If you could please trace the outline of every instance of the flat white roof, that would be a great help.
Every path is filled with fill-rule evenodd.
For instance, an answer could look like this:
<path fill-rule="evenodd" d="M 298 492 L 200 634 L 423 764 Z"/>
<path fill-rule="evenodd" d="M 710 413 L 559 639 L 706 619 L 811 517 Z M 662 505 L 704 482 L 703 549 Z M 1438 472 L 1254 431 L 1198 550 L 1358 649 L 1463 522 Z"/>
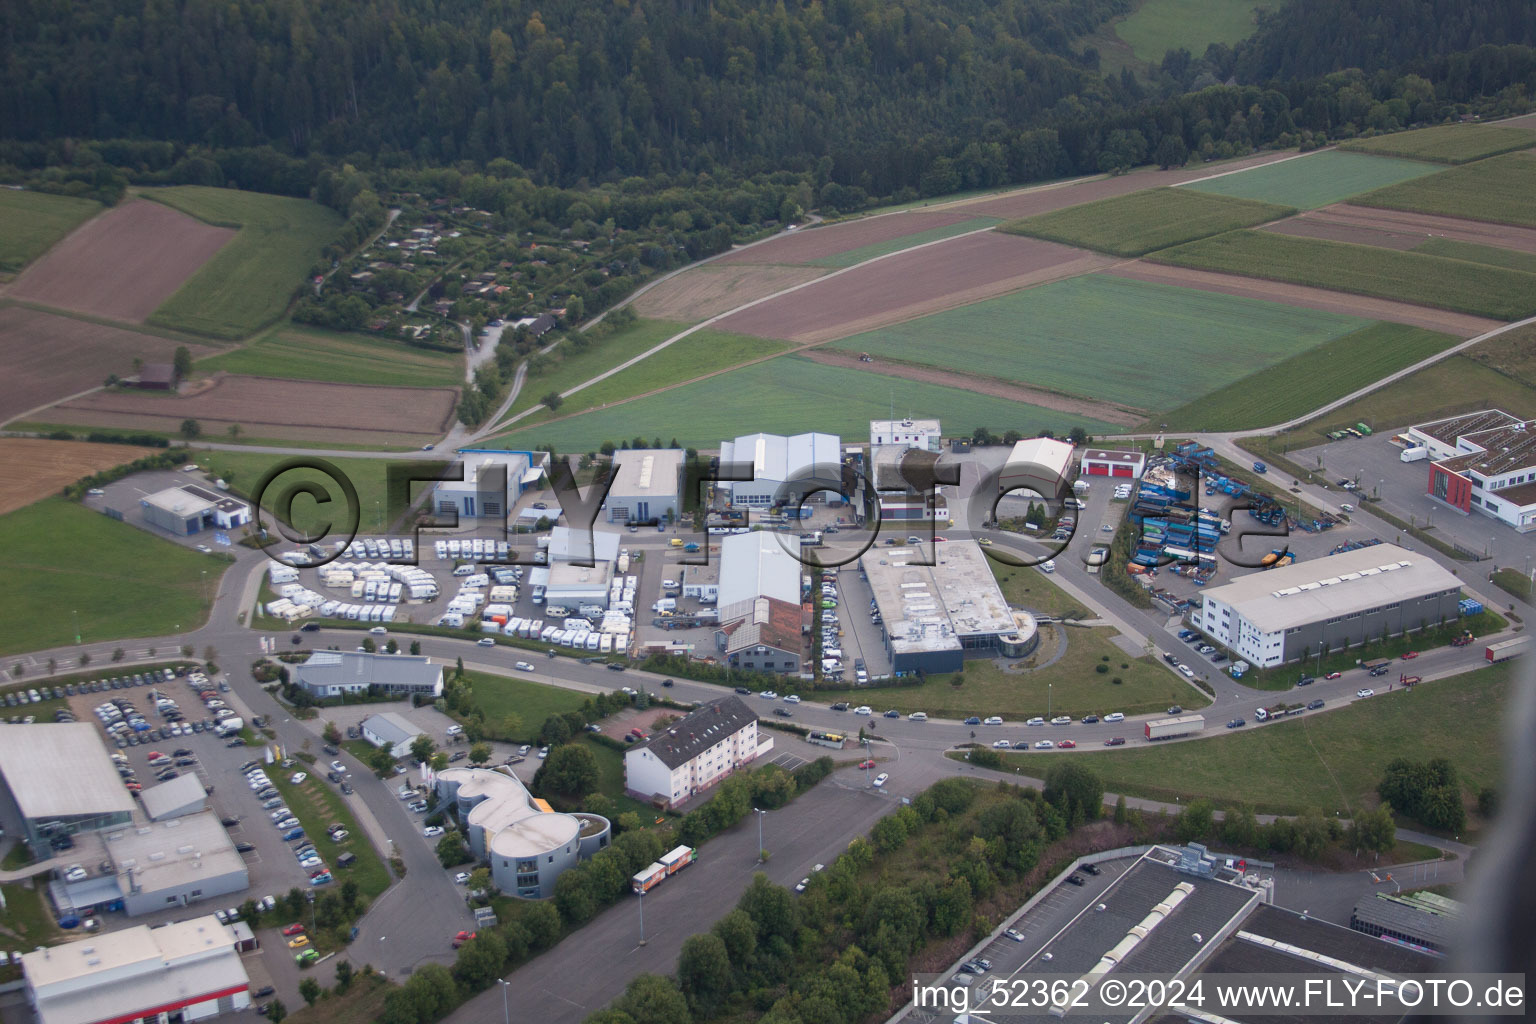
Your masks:
<path fill-rule="evenodd" d="M 919 551 L 906 547 L 873 547 L 860 558 L 895 653 L 956 649 L 965 636 L 1008 635 L 1016 630 L 1016 623 L 982 549 L 972 540 L 956 540 L 935 544 L 935 566 L 919 565 Z"/>
<path fill-rule="evenodd" d="M 924 419 L 916 420 L 908 418 L 900 420 L 870 420 L 871 443 L 875 443 L 874 436 L 878 434 L 910 433 L 929 434 L 940 434 L 940 420 L 934 419 Z"/>
<path fill-rule="evenodd" d="M 36 723 L 29 725 L 0 725 L 0 769 L 25 818 L 42 820 L 59 817 L 133 811 L 136 803 L 121 782 L 95 724 L 81 723 Z"/>
<path fill-rule="evenodd" d="M 449 768 L 438 774 L 438 779 L 459 784 L 458 797 L 462 799 L 484 798 L 468 813 L 467 824 L 481 826 L 488 834 L 487 846 L 491 853 L 508 858 L 529 858 L 542 855 L 574 841 L 580 832 L 581 823 L 574 815 L 544 810 L 537 805 L 519 780 L 499 771 L 470 768 Z"/>
<path fill-rule="evenodd" d="M 1439 592 L 1460 589 L 1460 580 L 1430 559 L 1387 543 L 1268 570 L 1252 572 L 1203 593 L 1204 599 L 1224 603 L 1262 632 L 1272 633 Z"/>
<path fill-rule="evenodd" d="M 610 497 L 644 496 L 648 495 L 669 496 L 675 495 L 679 487 L 679 473 L 686 452 L 679 449 L 632 449 L 617 451 L 614 456 L 615 466 L 615 478 L 609 493 Z"/>
<path fill-rule="evenodd" d="M 119 886 L 126 895 L 132 890 L 153 892 L 177 888 L 187 882 L 247 872 L 246 864 L 217 816 L 210 810 L 152 823 L 139 822 L 103 832 L 106 852 L 118 874 Z"/>
<path fill-rule="evenodd" d="M 799 545 L 797 534 L 757 531 L 743 534 L 726 535 L 721 539 L 719 556 L 720 566 L 718 601 L 720 608 L 764 595 L 799 606 L 801 594 L 801 576 L 809 569 L 786 549 L 785 544 Z"/>
<path fill-rule="evenodd" d="M 140 498 L 141 504 L 150 505 L 179 516 L 189 517 L 202 514 L 215 507 L 215 502 L 202 499 L 179 486 L 175 486 Z"/>

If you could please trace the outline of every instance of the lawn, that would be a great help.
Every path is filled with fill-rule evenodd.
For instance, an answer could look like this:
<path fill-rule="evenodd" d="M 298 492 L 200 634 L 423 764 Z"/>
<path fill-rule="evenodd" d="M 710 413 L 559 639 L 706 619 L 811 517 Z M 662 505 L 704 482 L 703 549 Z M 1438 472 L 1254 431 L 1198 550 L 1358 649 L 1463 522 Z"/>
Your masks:
<path fill-rule="evenodd" d="M 1155 253 L 1150 259 L 1156 262 L 1268 279 L 1371 296 L 1507 320 L 1520 319 L 1536 311 L 1536 275 L 1413 252 L 1257 231 L 1235 231 Z"/>
<path fill-rule="evenodd" d="M 1353 204 L 1413 211 L 1491 222 L 1536 227 L 1536 190 L 1531 187 L 1536 177 L 1536 155 L 1520 151 L 1456 167 L 1431 176 L 1383 188 L 1351 200 Z"/>
<path fill-rule="evenodd" d="M 301 761 L 294 769 L 269 772 L 273 785 L 297 818 L 337 881 L 317 888 L 322 892 L 337 890 L 346 879 L 357 882 L 362 903 L 371 902 L 389 887 L 391 880 L 384 858 L 390 851 L 376 851 L 357 822 L 346 802 L 315 769 L 304 767 Z M 326 827 L 334 822 L 340 822 L 349 834 L 339 845 L 329 838 Z M 343 852 L 352 852 L 357 859 L 350 867 L 336 867 L 336 859 Z M 332 947 L 324 931 L 311 936 L 324 953 Z M 309 777 L 297 787 L 289 781 L 292 771 L 304 770 Z M 270 823 L 257 818 L 254 827 L 264 827 Z"/>
<path fill-rule="evenodd" d="M 1037 671 L 1003 671 L 995 661 L 969 660 L 963 673 L 930 676 L 922 685 L 905 687 L 871 687 L 858 690 L 859 702 L 870 704 L 878 713 L 889 707 L 907 713 L 920 710 L 938 718 L 999 715 L 1018 722 L 1033 716 L 1102 714 L 1117 711 L 1130 715 L 1160 711 L 1175 703 L 1194 710 L 1208 703 L 1204 695 L 1148 657 L 1130 657 L 1110 640 L 1117 632 L 1109 627 L 1084 628 L 1044 625 L 1040 649 L 1025 664 L 1038 660 L 1042 664 L 1056 653 L 1055 630 L 1065 629 L 1069 647 L 1061 659 Z M 1029 738 L 1063 738 L 1061 726 Z M 1105 674 L 1095 671 L 1101 662 L 1109 667 Z"/>
<path fill-rule="evenodd" d="M 1000 218 L 986 217 L 969 218 L 957 223 L 935 228 L 864 246 L 822 258 L 807 261 L 807 265 L 834 268 L 849 267 L 871 259 L 920 245 L 995 226 L 1002 222 Z"/>
<path fill-rule="evenodd" d="M 538 404 L 551 390 L 562 392 L 588 380 L 646 351 L 689 326 L 669 321 L 641 319 L 603 338 L 592 341 L 586 348 L 578 350 L 567 337 L 548 355 L 541 358 L 538 368 L 532 368 L 517 399 L 509 409 L 509 413 L 516 413 Z"/>
<path fill-rule="evenodd" d="M 311 270 L 320 262 L 320 249 L 335 237 L 343 221 L 334 211 L 310 201 L 243 191 L 199 186 L 180 186 L 145 190 L 141 194 L 209 223 L 239 229 L 239 233 L 147 319 L 150 323 L 223 339 L 245 338 L 280 317 Z"/>
<path fill-rule="evenodd" d="M 1083 604 L 1050 581 L 1049 577 L 1033 567 L 1012 567 L 989 560 L 992 571 L 1010 607 L 1018 607 L 1049 616 L 1076 618 L 1092 617 L 1093 613 L 1087 611 Z"/>
<path fill-rule="evenodd" d="M 1258 428 L 1292 420 L 1459 342 L 1459 338 L 1402 324 L 1380 322 L 1313 347 L 1159 416 L 1149 427 L 1164 423 L 1174 431 L 1223 431 Z"/>
<path fill-rule="evenodd" d="M 904 361 L 927 363 L 1152 410 L 1177 407 L 1301 352 L 1367 326 L 1369 320 L 1215 292 L 1096 274 L 1066 279 L 844 339 L 831 347 Z M 964 339 L 964 344 L 934 344 L 936 338 Z"/>
<path fill-rule="evenodd" d="M 1502 729 L 1513 686 L 1511 665 L 1506 664 L 1424 684 L 1412 690 L 1383 693 L 1343 708 L 1264 725 L 1251 724 L 1227 734 L 1221 722 L 1207 722 L 1216 735 L 1208 739 L 1157 746 L 1133 739 L 1130 746 L 1120 751 L 1079 752 L 1074 755 L 1100 775 L 1108 791 L 1163 801 L 1207 796 L 1219 805 L 1251 804 L 1261 813 L 1298 813 L 1310 808 L 1347 814 L 1376 806 L 1375 788 L 1387 763 L 1397 757 L 1451 759 L 1469 792 L 1500 783 L 1503 757 Z M 1039 756 L 1022 754 L 1014 761 L 1026 767 Z M 1456 722 L 1454 742 L 1446 742 L 1448 722 Z M 1255 708 L 1267 698 L 1256 694 Z"/>
<path fill-rule="evenodd" d="M 1536 254 L 1442 238 L 1433 238 L 1414 247 L 1413 251 L 1431 255 L 1460 260 L 1536 274 Z"/>
<path fill-rule="evenodd" d="M 624 753 L 596 742 L 589 736 L 585 736 L 579 741 L 593 753 L 598 769 L 598 792 L 612 801 L 614 805 L 603 813 L 612 820 L 625 811 L 635 811 L 645 823 L 652 821 L 656 813 L 654 808 L 627 795 L 625 785 Z"/>
<path fill-rule="evenodd" d="M 1375 189 L 1437 172 L 1443 168 L 1428 163 L 1330 150 L 1228 174 L 1183 186 L 1204 193 L 1261 201 L 1307 209 L 1328 205 Z"/>
<path fill-rule="evenodd" d="M 712 449 L 723 439 L 758 430 L 795 435 L 809 426 L 846 437 L 867 436 L 869 419 L 888 418 L 892 405 L 945 419 L 951 431 L 961 435 L 982 425 L 998 431 L 1014 428 L 1031 435 L 1046 427 L 1063 434 L 1075 425 L 1097 434 L 1114 432 L 1111 425 L 953 387 L 923 383 L 860 370 L 829 366 L 793 356 L 784 356 L 617 406 L 514 431 L 494 439 L 494 443 L 518 447 L 550 443 L 563 452 L 596 450 L 603 441 L 645 436 L 676 437 L 682 446 Z"/>
<path fill-rule="evenodd" d="M 1157 250 L 1286 217 L 1297 212 L 1291 207 L 1176 188 L 1160 188 L 1140 191 L 1006 223 L 999 230 L 1092 249 L 1126 257 L 1138 257 Z"/>
<path fill-rule="evenodd" d="M 533 742 L 545 720 L 552 715 L 580 709 L 588 695 L 519 677 L 510 677 L 466 671 L 465 676 L 469 681 L 475 705 L 484 711 L 487 721 L 496 727 L 509 714 L 516 714 L 522 721 L 522 730 L 517 739 L 522 742 Z"/>
<path fill-rule="evenodd" d="M 16 273 L 81 224 L 101 211 L 104 207 L 94 200 L 10 189 L 0 190 L 0 273 Z"/>
<path fill-rule="evenodd" d="M 221 371 L 259 376 L 370 385 L 444 387 L 463 386 L 463 363 L 461 355 L 410 346 L 395 340 L 375 336 L 331 332 L 284 323 L 239 348 L 201 360 L 196 366 L 202 373 Z"/>
<path fill-rule="evenodd" d="M 1510 152 L 1529 148 L 1536 144 L 1536 134 L 1524 129 L 1497 125 L 1447 124 L 1364 139 L 1346 141 L 1339 146 L 1346 150 L 1431 161 L 1447 164 L 1462 164 Z"/>
<path fill-rule="evenodd" d="M 41 890 L 22 882 L 3 886 L 5 909 L 0 912 L 0 941 L 6 950 L 31 950 L 39 946 L 50 945 L 65 934 L 57 926 L 44 900 Z"/>
<path fill-rule="evenodd" d="M 1213 42 L 1232 46 L 1251 35 L 1255 30 L 1257 9 L 1272 5 L 1246 0 L 1146 0 L 1133 13 L 1114 27 L 1115 34 L 1132 48 L 1136 57 L 1153 65 L 1159 64 L 1168 51 L 1182 48 L 1198 56 Z"/>
<path fill-rule="evenodd" d="M 323 456 L 322 460 L 333 465 L 351 481 L 358 495 L 359 533 L 378 533 L 405 510 L 389 504 L 386 497 L 386 474 L 392 460 Z M 293 469 L 276 477 L 264 496 L 263 507 L 270 512 L 276 509 L 276 498 L 292 484 L 307 481 L 324 484 L 337 505 L 321 507 L 309 496 L 298 495 L 293 503 L 293 525 L 304 530 L 314 529 L 328 521 L 335 524 L 328 534 L 334 540 L 346 524 L 345 499 L 340 487 L 314 469 Z M 216 478 L 224 479 L 234 492 L 249 499 L 264 473 L 273 467 L 298 457 L 265 453 L 203 450 L 196 453 L 198 464 Z M 429 475 L 444 463 L 413 460 L 408 464 L 413 475 Z M 420 496 L 429 484 L 412 484 L 412 497 Z"/>
<path fill-rule="evenodd" d="M 147 532 L 59 498 L 49 498 L 0 517 L 0 550 L 5 551 L 6 585 L 0 592 L 0 654 L 69 645 L 76 640 L 76 622 L 85 643 L 158 635 L 201 625 L 210 607 L 207 595 L 214 592 L 228 563 L 155 537 Z"/>

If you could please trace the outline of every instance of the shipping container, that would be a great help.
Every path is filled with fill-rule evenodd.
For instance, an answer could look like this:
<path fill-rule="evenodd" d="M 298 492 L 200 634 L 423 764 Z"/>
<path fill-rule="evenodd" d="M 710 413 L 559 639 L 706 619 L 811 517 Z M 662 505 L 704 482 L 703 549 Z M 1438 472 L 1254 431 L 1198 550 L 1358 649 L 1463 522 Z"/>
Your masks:
<path fill-rule="evenodd" d="M 635 893 L 643 893 L 647 892 L 666 878 L 668 873 L 666 867 L 660 863 L 653 863 L 632 877 L 632 888 Z"/>
<path fill-rule="evenodd" d="M 1205 730 L 1205 721 L 1202 715 L 1185 715 L 1168 718 L 1153 720 L 1146 723 L 1144 729 L 1146 740 L 1157 740 L 1193 734 Z"/>

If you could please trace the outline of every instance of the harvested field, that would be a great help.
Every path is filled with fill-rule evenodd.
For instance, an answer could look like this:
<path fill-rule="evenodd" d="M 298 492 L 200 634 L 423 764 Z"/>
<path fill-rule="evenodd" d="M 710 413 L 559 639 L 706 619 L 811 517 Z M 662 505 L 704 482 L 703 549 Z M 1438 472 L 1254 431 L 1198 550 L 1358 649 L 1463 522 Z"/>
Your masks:
<path fill-rule="evenodd" d="M 0 237 L 0 275 L 7 275 L 20 270 L 89 218 L 99 213 L 104 208 L 94 200 L 7 188 L 0 191 L 0 224 L 5 225 Z"/>
<path fill-rule="evenodd" d="M 1530 148 L 1536 144 L 1536 133 L 1520 127 L 1510 127 L 1507 122 L 1499 125 L 1449 124 L 1370 138 L 1346 141 L 1340 145 L 1340 149 L 1425 160 L 1448 164 L 1461 164 L 1504 153 Z"/>
<path fill-rule="evenodd" d="M 0 306 L 0 366 L 5 366 L 5 380 L 0 386 L 0 423 L 102 384 L 107 374 L 130 375 L 136 357 L 148 362 L 171 362 L 177 342 L 125 328 L 102 325 L 14 305 Z M 195 357 L 212 351 L 195 345 L 189 347 Z"/>
<path fill-rule="evenodd" d="M 1536 229 L 1406 211 L 1338 204 L 1302 213 L 1296 217 L 1265 226 L 1266 231 L 1404 250 L 1417 249 L 1423 246 L 1427 238 L 1443 239 L 1536 254 Z"/>
<path fill-rule="evenodd" d="M 715 263 L 788 264 L 808 264 L 854 250 L 953 225 L 977 215 L 974 211 L 953 208 L 936 212 L 927 208 L 877 215 L 776 236 L 761 243 L 741 248 L 721 256 Z"/>
<path fill-rule="evenodd" d="M 1500 326 L 1500 321 L 1400 302 L 1342 293 L 1337 291 L 1222 273 L 1137 261 L 1109 269 L 1106 273 L 1142 281 L 1171 284 L 1375 319 L 1406 324 L 1468 338 Z"/>
<path fill-rule="evenodd" d="M 132 199 L 82 225 L 16 278 L 8 290 L 10 296 L 48 305 L 131 322 L 142 322 L 236 235 L 232 229 L 212 226 L 161 204 Z"/>
<path fill-rule="evenodd" d="M 1331 204 L 1371 190 L 1434 173 L 1443 168 L 1431 163 L 1331 150 L 1310 153 L 1303 157 L 1193 183 L 1185 187 L 1192 190 L 1309 209 Z"/>
<path fill-rule="evenodd" d="M 47 440 L 34 438 L 0 438 L 0 462 L 8 471 L 0 484 L 0 516 L 58 492 L 65 486 L 98 471 L 132 461 L 156 450 L 147 448 L 114 444 Z"/>
<path fill-rule="evenodd" d="M 1049 242 L 989 232 L 952 240 L 855 268 L 723 319 L 716 325 L 720 330 L 807 343 L 829 341 L 1108 266 L 1114 258 Z"/>
<path fill-rule="evenodd" d="M 247 435 L 266 438 L 319 438 L 345 444 L 368 443 L 419 443 L 440 438 L 451 423 L 457 395 L 455 388 L 410 388 L 336 384 L 219 374 L 205 391 L 185 396 L 99 392 L 57 405 L 42 415 L 50 421 L 90 426 L 107 425 L 175 434 L 185 418 L 197 419 L 205 436 L 222 435 L 230 424 L 238 424 Z"/>
<path fill-rule="evenodd" d="M 767 266 L 716 261 L 694 267 L 657 285 L 639 296 L 630 305 L 640 317 L 691 323 L 702 320 L 793 286 L 815 280 L 828 272 L 820 268 L 771 265 Z"/>
<path fill-rule="evenodd" d="M 1141 256 L 1156 250 L 1281 218 L 1296 212 L 1292 207 L 1184 189 L 1163 188 L 1130 194 L 1007 223 L 1000 230 L 1127 257 Z"/>
<path fill-rule="evenodd" d="M 1441 173 L 1383 188 L 1351 200 L 1354 204 L 1536 228 L 1536 157 L 1531 152 L 1516 152 L 1456 167 Z"/>

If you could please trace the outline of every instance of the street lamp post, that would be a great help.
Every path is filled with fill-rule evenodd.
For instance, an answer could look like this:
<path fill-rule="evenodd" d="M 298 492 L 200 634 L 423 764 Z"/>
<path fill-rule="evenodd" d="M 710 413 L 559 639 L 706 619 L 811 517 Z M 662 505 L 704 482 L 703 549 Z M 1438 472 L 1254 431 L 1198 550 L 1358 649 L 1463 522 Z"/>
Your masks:
<path fill-rule="evenodd" d="M 1051 697 L 1052 687 L 1050 683 L 1048 683 L 1048 694 L 1047 719 L 1049 720 L 1051 716 Z"/>
<path fill-rule="evenodd" d="M 639 945 L 644 947 L 647 943 L 644 932 L 643 907 L 643 899 L 645 894 L 643 890 L 638 893 L 640 934 Z"/>
<path fill-rule="evenodd" d="M 763 821 L 766 816 L 767 811 L 757 808 L 753 808 L 754 812 L 757 817 L 759 840 L 759 852 L 758 863 L 762 863 L 764 850 L 763 827 Z"/>
<path fill-rule="evenodd" d="M 507 991 L 511 984 L 504 979 L 498 978 L 498 983 L 501 987 L 503 995 L 504 1009 L 504 1020 L 505 1024 L 510 1024 L 509 1008 L 508 1003 Z"/>

